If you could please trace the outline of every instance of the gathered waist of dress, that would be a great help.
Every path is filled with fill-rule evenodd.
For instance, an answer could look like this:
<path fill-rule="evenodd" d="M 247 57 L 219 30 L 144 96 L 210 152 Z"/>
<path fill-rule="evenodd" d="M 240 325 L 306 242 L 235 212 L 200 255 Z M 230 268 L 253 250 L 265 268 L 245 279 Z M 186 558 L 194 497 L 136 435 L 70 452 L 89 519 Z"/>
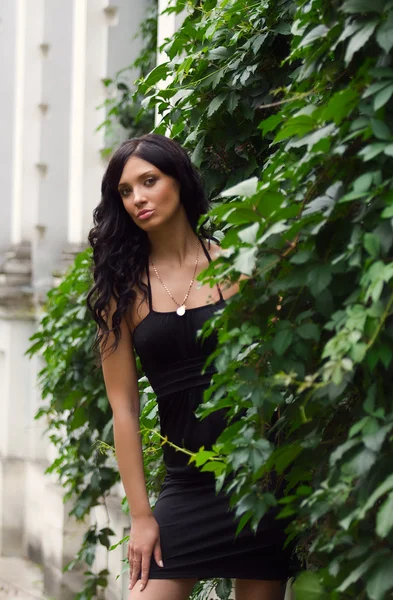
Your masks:
<path fill-rule="evenodd" d="M 146 369 L 146 374 L 153 389 L 157 396 L 161 397 L 191 388 L 199 386 L 208 386 L 213 375 L 216 371 L 213 365 L 210 365 L 204 369 L 206 358 L 205 356 L 201 357 L 197 356 L 192 358 L 173 362 L 169 365 L 166 365 L 161 369 L 154 368 L 154 373 L 150 374 Z"/>

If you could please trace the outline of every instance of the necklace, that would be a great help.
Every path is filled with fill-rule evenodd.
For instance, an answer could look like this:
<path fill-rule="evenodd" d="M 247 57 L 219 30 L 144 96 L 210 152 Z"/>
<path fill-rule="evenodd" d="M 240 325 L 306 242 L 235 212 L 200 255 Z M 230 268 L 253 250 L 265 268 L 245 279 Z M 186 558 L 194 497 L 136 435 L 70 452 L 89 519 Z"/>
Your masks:
<path fill-rule="evenodd" d="M 194 269 L 193 273 L 192 278 L 189 285 L 188 290 L 184 298 L 182 303 L 180 303 L 174 298 L 172 294 L 163 281 L 158 272 L 152 260 L 150 259 L 152 267 L 158 279 L 170 297 L 173 301 L 178 307 L 176 311 L 177 315 L 182 316 L 186 313 L 186 302 L 188 298 L 193 284 L 195 280 L 195 277 L 198 265 L 199 257 L 200 244 L 198 239 L 197 251 Z"/>

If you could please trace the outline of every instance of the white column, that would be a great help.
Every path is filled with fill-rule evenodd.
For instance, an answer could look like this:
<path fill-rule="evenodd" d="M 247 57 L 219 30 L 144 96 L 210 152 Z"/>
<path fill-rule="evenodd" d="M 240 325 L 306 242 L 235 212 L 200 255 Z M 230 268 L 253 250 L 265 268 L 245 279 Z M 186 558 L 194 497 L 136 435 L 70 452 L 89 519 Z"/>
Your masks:
<path fill-rule="evenodd" d="M 177 28 L 177 19 L 175 13 L 163 14 L 163 11 L 170 5 L 170 0 L 158 0 L 158 20 L 157 43 L 158 50 L 162 45 L 166 38 L 171 38 L 174 34 Z M 157 63 L 158 65 L 168 60 L 166 53 L 158 51 L 157 52 Z"/>
<path fill-rule="evenodd" d="M 9 248 L 11 240 L 12 206 L 11 200 L 13 195 L 12 178 L 13 167 L 12 163 L 14 134 L 13 130 L 15 118 L 15 89 L 16 55 L 17 5 L 13 2 L 5 2 L 0 0 L 0 56 L 8 58 L 0 63 L 1 80 L 0 111 L 1 116 L 0 123 L 0 187 L 1 191 L 0 202 L 0 254 Z"/>
<path fill-rule="evenodd" d="M 106 69 L 108 50 L 108 25 L 106 15 L 104 11 L 105 1 L 87 0 L 86 13 L 85 64 L 89 66 L 85 70 L 83 85 L 84 89 L 83 94 L 84 100 L 83 147 L 83 173 L 80 181 L 81 189 L 80 193 L 81 209 L 79 231 L 79 238 L 69 236 L 69 241 L 87 245 L 87 236 L 92 224 L 92 213 L 94 208 L 100 200 L 100 186 L 105 164 L 101 157 L 101 151 L 104 147 L 104 129 L 96 130 L 106 118 L 106 110 L 104 104 L 106 97 L 106 89 L 102 80 L 107 76 Z"/>
<path fill-rule="evenodd" d="M 43 21 L 43 6 L 44 0 L 35 0 L 34 4 L 26 0 L 16 0 L 16 16 L 15 99 L 14 103 L 12 169 L 12 217 L 11 240 L 12 244 L 19 244 L 23 241 L 31 240 L 34 217 L 37 209 L 39 186 L 39 179 L 36 167 L 38 159 L 41 121 L 40 98 L 42 67 L 39 46 L 42 37 Z"/>
<path fill-rule="evenodd" d="M 158 0 L 158 15 L 157 52 L 157 65 L 161 64 L 169 60 L 167 54 L 163 51 L 160 52 L 159 48 L 160 48 L 167 38 L 172 38 L 176 31 L 180 26 L 186 15 L 186 9 L 177 15 L 174 13 L 167 14 L 162 12 L 170 5 L 170 0 Z M 159 82 L 158 87 L 165 87 L 169 85 L 173 79 L 173 78 L 170 74 L 164 82 Z M 159 124 L 162 117 L 158 113 L 157 107 L 156 106 L 155 121 L 156 126 Z M 182 95 L 182 91 L 180 91 L 174 96 L 173 100 L 175 100 Z"/>
<path fill-rule="evenodd" d="M 28 338 L 33 333 L 33 324 L 29 321 L 0 319 L 0 555 L 22 555 L 25 491 L 25 461 L 27 454 L 29 428 L 34 425 L 30 422 L 29 405 L 31 396 L 29 387 L 31 366 L 28 359 L 24 354 Z"/>
<path fill-rule="evenodd" d="M 68 221 L 68 241 L 72 243 L 80 243 L 82 238 L 83 200 L 84 143 L 85 88 L 86 58 L 86 34 L 87 0 L 73 0 L 73 26 L 71 92 L 70 131 L 69 162 Z"/>
<path fill-rule="evenodd" d="M 13 184 L 12 195 L 12 219 L 11 240 L 13 244 L 21 243 L 22 237 L 22 178 L 23 160 L 22 156 L 23 138 L 23 113 L 24 87 L 25 79 L 24 75 L 25 65 L 24 61 L 25 53 L 25 33 L 26 11 L 25 0 L 16 0 L 16 41 L 15 48 L 16 52 L 15 63 L 15 101 L 14 124 L 13 164 L 12 177 Z"/>
<path fill-rule="evenodd" d="M 41 110 L 41 128 L 39 156 L 35 166 L 39 180 L 39 196 L 34 225 L 33 250 L 33 284 L 38 292 L 45 291 L 53 285 L 53 271 L 59 260 L 63 249 L 67 241 L 68 223 L 68 212 L 71 132 L 70 123 L 71 112 L 73 32 L 74 16 L 74 2 L 70 0 L 45 0 L 43 13 L 44 23 L 42 36 L 38 47 L 42 69 L 42 78 L 40 106 Z M 29 2 L 33 7 L 35 2 Z"/>

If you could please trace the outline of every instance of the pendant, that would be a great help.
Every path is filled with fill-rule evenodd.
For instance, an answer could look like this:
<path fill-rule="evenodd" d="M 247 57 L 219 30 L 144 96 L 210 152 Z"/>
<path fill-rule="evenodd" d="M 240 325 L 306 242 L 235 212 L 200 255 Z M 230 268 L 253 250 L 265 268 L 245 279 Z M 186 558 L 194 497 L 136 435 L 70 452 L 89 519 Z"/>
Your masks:
<path fill-rule="evenodd" d="M 178 307 L 176 311 L 177 315 L 182 316 L 185 314 L 186 309 L 185 305 L 182 305 Z"/>

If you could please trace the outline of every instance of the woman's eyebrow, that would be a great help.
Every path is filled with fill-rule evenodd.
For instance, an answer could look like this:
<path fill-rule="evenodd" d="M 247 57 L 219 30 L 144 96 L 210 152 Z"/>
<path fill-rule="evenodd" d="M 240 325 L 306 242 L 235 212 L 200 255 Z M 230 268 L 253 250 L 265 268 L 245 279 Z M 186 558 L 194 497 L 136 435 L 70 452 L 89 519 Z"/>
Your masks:
<path fill-rule="evenodd" d="M 139 175 L 137 179 L 141 180 L 142 179 L 148 175 L 155 175 L 154 171 L 150 170 L 146 172 L 145 172 L 140 175 Z M 118 185 L 118 188 L 120 188 L 124 186 L 128 186 L 129 184 L 125 181 L 120 181 Z"/>

